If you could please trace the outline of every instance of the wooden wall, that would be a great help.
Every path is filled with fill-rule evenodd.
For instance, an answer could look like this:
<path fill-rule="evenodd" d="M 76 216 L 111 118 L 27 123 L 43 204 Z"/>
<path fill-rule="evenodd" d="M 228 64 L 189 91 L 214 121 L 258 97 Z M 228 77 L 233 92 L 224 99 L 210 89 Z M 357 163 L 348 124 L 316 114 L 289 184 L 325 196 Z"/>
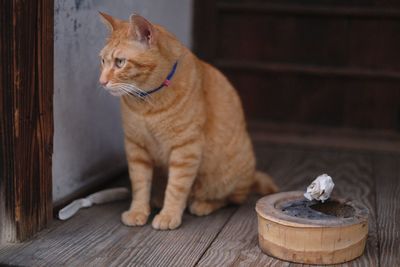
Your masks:
<path fill-rule="evenodd" d="M 237 88 L 243 100 L 247 116 L 251 119 L 259 119 L 281 123 L 376 129 L 400 130 L 400 2 L 393 0 L 249 0 L 242 1 L 228 0 L 199 0 L 195 2 L 194 41 L 195 52 L 202 58 L 212 63 L 222 70 Z"/>
<path fill-rule="evenodd" d="M 53 6 L 53 0 L 26 1 L 14 0 L 12 1 L 0 1 L 0 242 L 24 240 L 32 235 L 45 226 L 51 218 L 52 212 L 51 162 L 53 138 Z"/>

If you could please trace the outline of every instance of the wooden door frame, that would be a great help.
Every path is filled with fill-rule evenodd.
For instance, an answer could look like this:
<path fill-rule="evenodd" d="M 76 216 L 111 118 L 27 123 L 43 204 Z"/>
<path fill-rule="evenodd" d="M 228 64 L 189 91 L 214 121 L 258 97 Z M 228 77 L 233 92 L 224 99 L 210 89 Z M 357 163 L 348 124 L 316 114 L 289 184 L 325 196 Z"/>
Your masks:
<path fill-rule="evenodd" d="M 48 224 L 52 218 L 52 164 L 53 142 L 53 58 L 54 44 L 53 40 L 54 12 L 54 0 L 10 0 L 0 2 L 0 106 L 0 235 L 0 242 L 11 242 L 22 241 L 30 237 Z"/>

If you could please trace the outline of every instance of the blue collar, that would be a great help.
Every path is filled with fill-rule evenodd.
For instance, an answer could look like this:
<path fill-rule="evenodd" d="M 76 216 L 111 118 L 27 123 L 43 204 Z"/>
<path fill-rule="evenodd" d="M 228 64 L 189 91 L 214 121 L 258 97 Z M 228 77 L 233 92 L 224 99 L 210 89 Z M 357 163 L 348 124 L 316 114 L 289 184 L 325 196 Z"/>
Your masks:
<path fill-rule="evenodd" d="M 149 95 L 158 91 L 164 87 L 168 87 L 170 84 L 170 82 L 176 71 L 177 66 L 178 62 L 179 61 L 176 61 L 172 68 L 172 69 L 162 84 L 158 87 L 154 89 L 150 90 L 146 92 L 137 92 L 137 95 L 140 97 L 145 97 Z"/>

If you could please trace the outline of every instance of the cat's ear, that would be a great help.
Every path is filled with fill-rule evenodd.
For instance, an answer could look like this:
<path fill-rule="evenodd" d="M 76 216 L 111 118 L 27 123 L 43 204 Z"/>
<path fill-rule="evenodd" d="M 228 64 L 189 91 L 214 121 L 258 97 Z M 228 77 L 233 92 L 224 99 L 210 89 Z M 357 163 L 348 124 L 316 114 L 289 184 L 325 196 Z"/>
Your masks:
<path fill-rule="evenodd" d="M 99 11 L 99 14 L 103 23 L 104 23 L 111 32 L 116 29 L 116 28 L 118 21 L 118 20 L 107 14 Z"/>
<path fill-rule="evenodd" d="M 130 32 L 132 36 L 135 40 L 140 42 L 148 46 L 150 46 L 154 44 L 156 40 L 156 29 L 151 23 L 141 16 L 136 14 L 134 14 L 130 16 Z"/>

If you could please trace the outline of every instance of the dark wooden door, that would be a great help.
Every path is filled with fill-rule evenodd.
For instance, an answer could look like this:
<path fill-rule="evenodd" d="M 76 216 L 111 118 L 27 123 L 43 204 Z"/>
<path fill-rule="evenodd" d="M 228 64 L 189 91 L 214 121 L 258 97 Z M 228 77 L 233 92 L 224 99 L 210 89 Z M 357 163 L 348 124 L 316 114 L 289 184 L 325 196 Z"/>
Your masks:
<path fill-rule="evenodd" d="M 275 0 L 197 0 L 195 4 L 194 43 L 195 51 L 199 57 L 214 64 L 227 75 L 238 90 L 244 103 L 247 117 L 286 124 L 298 124 L 379 129 L 400 130 L 400 0 Z"/>

